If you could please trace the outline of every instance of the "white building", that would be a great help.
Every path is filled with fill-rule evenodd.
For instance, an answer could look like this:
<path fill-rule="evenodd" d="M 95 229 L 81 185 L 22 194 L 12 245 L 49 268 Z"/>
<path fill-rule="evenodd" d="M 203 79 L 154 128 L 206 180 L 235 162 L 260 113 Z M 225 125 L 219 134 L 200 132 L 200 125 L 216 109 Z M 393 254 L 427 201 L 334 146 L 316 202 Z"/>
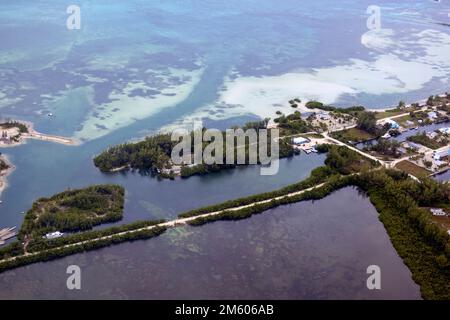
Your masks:
<path fill-rule="evenodd" d="M 433 159 L 436 160 L 442 160 L 440 159 L 446 156 L 450 156 L 450 148 L 447 150 L 446 150 L 438 152 L 434 151 L 433 154 Z"/>
<path fill-rule="evenodd" d="M 433 111 L 428 113 L 428 118 L 431 119 L 436 119 L 437 117 L 437 113 Z"/>
<path fill-rule="evenodd" d="M 300 145 L 310 142 L 310 140 L 306 138 L 302 137 L 295 137 L 297 138 L 293 138 L 292 141 L 295 145 Z"/>

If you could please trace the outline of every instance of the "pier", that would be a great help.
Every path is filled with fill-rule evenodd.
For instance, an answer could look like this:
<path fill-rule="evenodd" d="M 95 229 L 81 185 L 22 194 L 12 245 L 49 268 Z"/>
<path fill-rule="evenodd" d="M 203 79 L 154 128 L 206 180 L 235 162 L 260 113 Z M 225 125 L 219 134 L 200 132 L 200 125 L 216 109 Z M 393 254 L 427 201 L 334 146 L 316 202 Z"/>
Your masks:
<path fill-rule="evenodd" d="M 0 229 L 0 245 L 4 245 L 6 241 L 7 240 L 16 236 L 17 235 L 16 230 L 15 232 L 16 227 L 11 227 L 13 228 L 8 228 Z"/>

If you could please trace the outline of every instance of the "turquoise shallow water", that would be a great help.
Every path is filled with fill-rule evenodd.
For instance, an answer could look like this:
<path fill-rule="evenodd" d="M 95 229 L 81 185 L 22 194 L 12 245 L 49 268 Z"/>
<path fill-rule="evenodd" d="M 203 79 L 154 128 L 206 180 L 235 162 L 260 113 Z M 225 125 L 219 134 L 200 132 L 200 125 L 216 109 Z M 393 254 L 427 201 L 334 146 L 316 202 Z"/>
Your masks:
<path fill-rule="evenodd" d="M 56 1 L 5 1 L 0 6 L 0 33 L 2 40 L 0 51 L 0 117 L 22 118 L 34 121 L 37 130 L 68 136 L 86 133 L 98 138 L 85 142 L 81 147 L 70 147 L 34 142 L 4 151 L 18 167 L 10 178 L 11 186 L 2 196 L 0 224 L 21 223 L 16 213 L 26 210 L 35 198 L 51 194 L 65 188 L 107 181 L 128 181 L 131 189 L 134 184 L 145 184 L 150 191 L 156 182 L 149 178 L 103 176 L 92 166 L 91 157 L 108 146 L 151 133 L 211 104 L 211 114 L 203 114 L 206 126 L 223 128 L 259 117 L 244 104 L 236 114 L 233 108 L 213 109 L 222 97 L 220 92 L 226 76 L 238 79 L 249 77 L 264 79 L 299 70 L 332 68 L 348 64 L 349 59 L 376 60 L 377 54 L 395 55 L 400 47 L 405 52 L 414 47 L 417 53 L 408 58 L 412 61 L 418 56 L 427 63 L 433 63 L 418 43 L 428 36 L 406 40 L 402 34 L 409 32 L 411 36 L 430 29 L 446 34 L 449 28 L 436 24 L 445 20 L 446 1 L 436 4 L 431 1 L 381 2 L 383 28 L 396 31 L 394 38 L 384 39 L 398 44 L 381 52 L 379 47 L 366 47 L 361 44 L 361 36 L 367 32 L 366 22 L 368 2 L 322 0 L 317 2 L 231 1 L 187 1 L 107 1 L 81 1 L 82 27 L 78 32 L 65 29 L 66 12 Z M 400 95 L 387 92 L 379 94 L 342 95 L 339 99 L 349 104 L 359 98 L 358 102 L 374 106 L 385 106 L 401 99 L 411 100 L 448 89 L 448 78 L 441 76 L 423 84 L 423 88 Z M 292 174 L 282 173 L 279 181 L 291 182 L 298 177 L 305 177 L 312 167 L 320 163 L 309 159 Z M 155 111 L 149 116 L 134 112 L 139 102 L 126 100 L 126 95 L 146 99 L 147 109 Z M 435 67 L 445 70 L 450 61 L 448 52 L 436 51 L 443 62 Z M 183 96 L 168 106 L 159 98 L 172 95 Z M 184 84 L 187 89 L 187 96 L 176 90 Z M 190 85 L 196 71 L 201 72 L 200 78 Z M 192 182 L 166 183 L 173 187 Z M 124 126 L 121 120 L 128 117 L 132 121 Z M 274 98 L 267 90 L 265 101 Z M 213 116 L 221 113 L 225 114 L 221 119 Z M 226 181 L 228 176 L 224 174 L 220 181 Z M 284 180 L 286 176 L 293 176 L 292 180 Z M 46 116 L 51 111 L 55 117 Z M 125 93 L 118 97 L 114 94 Z"/>
<path fill-rule="evenodd" d="M 87 1 L 80 1 L 83 29 L 69 32 L 65 27 L 66 13 L 59 1 L 23 1 L 1 1 L 0 13 L 0 118 L 13 117 L 32 121 L 41 132 L 80 137 L 87 140 L 79 147 L 71 147 L 33 141 L 19 147 L 1 151 L 9 156 L 17 168 L 9 178 L 10 187 L 1 195 L 0 226 L 21 226 L 22 215 L 38 197 L 50 195 L 68 188 L 80 187 L 95 183 L 113 182 L 124 185 L 127 190 L 124 222 L 150 218 L 172 217 L 183 211 L 241 196 L 275 189 L 306 177 L 312 169 L 323 163 L 323 157 L 315 155 L 283 160 L 279 174 L 272 177 L 261 177 L 257 167 L 229 171 L 206 177 L 195 177 L 187 180 L 163 181 L 134 174 L 103 175 L 92 166 L 92 157 L 108 146 L 144 136 L 192 115 L 201 115 L 208 127 L 223 128 L 257 118 L 280 99 L 296 93 L 297 84 L 274 90 L 273 85 L 288 73 L 299 73 L 299 80 L 306 75 L 320 84 L 311 88 L 322 86 L 325 80 L 355 90 L 354 94 L 343 93 L 332 84 L 324 93 L 338 92 L 334 103 L 341 105 L 360 104 L 377 107 L 395 104 L 401 99 L 411 101 L 448 90 L 450 59 L 447 49 L 449 28 L 438 24 L 447 20 L 448 0 L 437 4 L 432 1 L 381 1 L 383 29 L 392 30 L 392 35 L 377 35 L 369 46 L 362 44 L 361 37 L 368 32 L 366 25 L 368 1 L 226 1 Z M 393 79 L 394 92 L 382 84 Z M 239 95 L 242 83 L 251 85 L 245 90 Z M 7 274 L 20 277 L 21 270 Z M 298 84 L 299 92 L 309 91 Z M 434 30 L 432 34 L 421 34 L 425 30 Z M 366 78 L 358 78 L 356 74 L 368 74 Z M 414 68 L 421 71 L 419 78 Z M 362 64 L 353 64 L 357 58 Z M 337 75 L 346 75 L 342 81 Z M 237 98 L 238 106 L 231 104 Z M 61 262 L 47 265 L 60 266 Z"/>

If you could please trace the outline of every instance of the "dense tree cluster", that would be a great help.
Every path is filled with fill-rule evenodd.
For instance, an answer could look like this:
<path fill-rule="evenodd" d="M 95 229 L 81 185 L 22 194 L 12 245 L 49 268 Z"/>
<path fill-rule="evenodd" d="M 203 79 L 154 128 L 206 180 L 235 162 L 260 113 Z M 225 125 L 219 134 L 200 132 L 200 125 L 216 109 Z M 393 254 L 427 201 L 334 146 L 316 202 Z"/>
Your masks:
<path fill-rule="evenodd" d="M 363 171 L 360 175 L 355 174 L 342 177 L 334 175 L 327 179 L 327 183 L 320 187 L 289 197 L 282 197 L 237 210 L 226 210 L 219 214 L 213 216 L 199 217 L 189 223 L 194 226 L 198 226 L 219 220 L 235 220 L 244 219 L 278 206 L 305 200 L 314 200 L 323 198 L 336 190 L 346 186 L 356 186 L 366 191 L 380 214 L 380 219 L 385 226 L 396 249 L 410 269 L 414 279 L 421 287 L 422 296 L 426 299 L 450 299 L 450 239 L 445 230 L 432 222 L 430 212 L 422 207 L 437 206 L 450 206 L 450 186 L 425 177 L 418 183 L 410 178 L 403 171 L 379 170 Z"/>
<path fill-rule="evenodd" d="M 310 131 L 313 129 L 307 122 L 303 120 L 300 111 L 295 111 L 294 113 L 287 116 L 283 115 L 275 119 L 274 118 L 274 122 L 278 124 L 278 128 L 280 129 L 280 135 L 290 135 L 300 133 L 305 133 Z"/>
<path fill-rule="evenodd" d="M 189 177 L 195 175 L 203 175 L 215 172 L 218 172 L 227 169 L 234 168 L 237 166 L 243 165 L 245 166 L 249 164 L 249 148 L 248 143 L 246 140 L 245 153 L 245 164 L 237 164 L 237 151 L 238 150 L 234 149 L 235 156 L 234 157 L 234 163 L 227 163 L 226 154 L 226 149 L 225 143 L 222 154 L 223 155 L 222 164 L 206 164 L 204 163 L 196 165 L 184 166 L 181 167 L 181 177 Z M 289 139 L 278 139 L 279 147 L 279 159 L 291 157 L 296 153 Z M 270 156 L 270 148 L 271 150 L 270 141 L 271 139 L 269 138 L 267 149 Z M 259 153 L 258 154 L 257 163 L 260 164 Z M 259 146 L 258 145 L 257 151 L 258 152 Z"/>
<path fill-rule="evenodd" d="M 98 224 L 117 221 L 122 219 L 124 196 L 124 188 L 114 185 L 96 185 L 84 189 L 70 190 L 60 193 L 50 198 L 42 198 L 33 203 L 32 207 L 25 216 L 19 235 L 19 239 L 24 239 L 41 238 L 43 234 L 53 231 L 72 231 L 87 230 Z"/>
<path fill-rule="evenodd" d="M 310 101 L 305 104 L 305 106 L 309 109 L 318 109 L 331 112 L 344 113 L 346 113 L 356 115 L 356 114 L 365 110 L 365 106 L 354 106 L 345 108 L 337 107 L 329 105 L 324 105 L 323 103 L 316 101 Z"/>
<path fill-rule="evenodd" d="M 428 178 L 422 178 L 419 184 L 403 174 L 403 178 L 398 178 L 399 172 L 378 170 L 361 174 L 355 183 L 368 192 L 372 201 L 380 214 L 380 219 L 384 224 L 397 251 L 411 270 L 414 279 L 421 287 L 422 296 L 427 299 L 450 299 L 450 241 L 447 232 L 432 221 L 430 212 L 424 207 L 448 207 L 450 203 L 450 185 Z"/>
<path fill-rule="evenodd" d="M 379 154 L 395 158 L 401 157 L 401 153 L 397 150 L 401 147 L 399 142 L 395 140 L 390 140 L 381 138 L 379 138 L 376 144 L 371 144 L 363 148 L 367 151 L 374 151 L 378 153 Z"/>
<path fill-rule="evenodd" d="M 0 127 L 4 129 L 18 128 L 20 133 L 28 133 L 28 129 L 26 125 L 22 123 L 15 121 L 10 121 L 8 122 L 0 123 Z"/>
<path fill-rule="evenodd" d="M 106 172 L 119 168 L 127 167 L 145 172 L 157 173 L 164 177 L 170 177 L 174 176 L 169 173 L 173 166 L 171 160 L 172 150 L 179 141 L 171 141 L 171 135 L 167 134 L 161 134 L 150 137 L 148 137 L 143 141 L 135 143 L 128 143 L 112 147 L 102 153 L 94 158 L 94 163 L 101 171 Z M 226 158 L 226 151 L 229 147 L 226 143 L 226 132 L 222 130 L 222 145 L 221 160 L 213 164 L 182 165 L 181 170 L 181 176 L 186 177 L 220 171 L 226 169 L 233 168 L 238 165 L 247 165 L 250 163 L 249 158 L 249 140 L 245 138 L 245 146 L 236 148 L 237 144 L 237 139 L 235 139 L 234 152 L 234 163 L 229 163 Z M 256 147 L 258 155 L 257 163 L 260 163 L 258 150 L 259 146 L 259 130 L 267 128 L 268 118 L 260 121 L 247 122 L 241 129 L 245 130 L 252 129 L 256 131 L 258 139 Z M 279 142 L 279 158 L 289 157 L 294 155 L 294 149 L 289 141 L 281 139 Z M 237 156 L 238 148 L 245 151 L 245 164 L 237 164 Z M 195 146 L 194 139 L 194 132 L 190 133 L 191 145 L 190 153 L 193 155 Z M 271 143 L 271 131 L 268 130 L 269 134 L 267 148 L 270 157 Z M 201 146 L 202 150 L 209 146 L 212 142 L 204 141 Z M 288 116 L 290 120 L 297 120 L 290 116 Z M 202 128 L 202 134 L 207 129 Z M 238 126 L 233 129 L 239 129 Z"/>
<path fill-rule="evenodd" d="M 448 141 L 447 139 L 443 139 L 440 141 L 435 140 L 437 139 L 432 139 L 427 136 L 425 131 L 423 131 L 413 136 L 408 137 L 407 140 L 416 143 L 420 144 L 431 149 L 437 149 L 439 148 L 447 145 Z"/>
<path fill-rule="evenodd" d="M 353 173 L 365 169 L 369 169 L 378 165 L 375 161 L 369 160 L 358 153 L 346 147 L 342 146 L 328 145 L 328 153 L 326 158 L 325 163 L 329 168 L 341 174 L 345 175 Z"/>
<path fill-rule="evenodd" d="M 7 270 L 34 263 L 48 261 L 74 254 L 86 251 L 89 251 L 117 244 L 129 241 L 135 241 L 145 239 L 149 239 L 160 235 L 166 231 L 165 227 L 156 226 L 155 228 L 144 229 L 121 234 L 115 234 L 109 237 L 94 239 L 96 240 L 86 241 L 68 246 L 61 246 L 41 251 L 35 254 L 27 255 L 21 255 L 12 260 L 7 261 L 0 264 L 0 272 Z"/>
<path fill-rule="evenodd" d="M 390 128 L 390 124 L 387 124 L 381 128 L 377 125 L 376 113 L 372 112 L 367 112 L 366 111 L 358 113 L 357 120 L 357 128 L 358 128 L 367 132 L 375 136 L 376 137 L 380 136 L 387 132 Z"/>
<path fill-rule="evenodd" d="M 0 158 L 0 171 L 1 171 L 5 170 L 9 168 L 9 166 L 4 160 Z M 1 157 L 1 152 L 0 155 Z"/>
<path fill-rule="evenodd" d="M 126 166 L 143 171 L 155 171 L 158 169 L 162 169 L 169 161 L 172 149 L 176 143 L 171 141 L 171 135 L 167 134 L 159 134 L 154 136 L 145 138 L 145 140 L 135 143 L 127 143 L 111 147 L 94 158 L 94 163 L 101 171 L 106 172 Z"/>

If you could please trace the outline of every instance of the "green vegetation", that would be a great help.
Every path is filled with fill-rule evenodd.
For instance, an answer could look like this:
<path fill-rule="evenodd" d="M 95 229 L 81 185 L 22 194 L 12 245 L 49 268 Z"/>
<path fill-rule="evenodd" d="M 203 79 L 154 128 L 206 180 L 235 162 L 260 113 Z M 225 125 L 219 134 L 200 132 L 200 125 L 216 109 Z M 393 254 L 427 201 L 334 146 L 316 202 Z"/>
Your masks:
<path fill-rule="evenodd" d="M 367 191 L 372 202 L 380 214 L 380 219 L 383 223 L 397 252 L 411 271 L 415 282 L 420 285 L 423 298 L 427 299 L 450 300 L 450 241 L 446 231 L 433 222 L 429 211 L 421 207 L 438 206 L 443 203 L 449 204 L 450 194 L 449 186 L 429 178 L 422 179 L 421 183 L 417 183 L 410 179 L 393 177 L 380 170 L 362 174 L 358 182 L 358 186 Z"/>
<path fill-rule="evenodd" d="M 410 114 L 407 114 L 403 116 L 396 118 L 395 119 L 396 122 L 403 127 L 407 127 L 418 126 L 419 124 L 418 120 L 420 120 L 420 118 L 415 115 L 415 112 L 411 112 Z M 413 122 L 412 123 L 407 123 L 407 121 Z M 415 116 L 411 116 L 412 113 Z"/>
<path fill-rule="evenodd" d="M 274 122 L 278 124 L 278 128 L 280 129 L 280 136 L 284 136 L 303 133 L 309 132 L 313 129 L 307 122 L 303 120 L 299 111 L 294 112 L 294 113 L 287 116 L 283 115 L 278 118 L 274 119 Z"/>
<path fill-rule="evenodd" d="M 430 106 L 444 107 L 450 102 L 450 95 L 449 93 L 445 93 L 442 97 L 438 95 L 432 96 L 429 97 L 427 101 L 427 105 Z"/>
<path fill-rule="evenodd" d="M 93 230 L 70 234 L 66 235 L 63 237 L 52 239 L 36 238 L 30 240 L 27 246 L 27 252 L 30 253 L 57 248 L 63 246 L 80 243 L 86 241 L 91 241 L 99 238 L 110 237 L 116 237 L 116 239 L 122 239 L 115 236 L 121 233 L 130 231 L 134 232 L 163 223 L 166 220 L 149 220 L 147 221 L 139 221 L 132 223 L 119 226 L 115 226 L 99 230 Z M 15 241 L 10 244 L 0 249 L 0 260 L 18 256 L 25 254 L 24 247 L 20 241 Z"/>
<path fill-rule="evenodd" d="M 99 230 L 95 230 L 71 234 L 66 236 L 54 239 L 47 240 L 42 238 L 35 239 L 28 244 L 27 248 L 27 252 L 36 252 L 46 250 L 80 242 L 87 241 L 104 237 L 113 236 L 124 232 L 142 229 L 157 225 L 166 221 L 164 220 L 150 220 L 148 221 L 139 221 L 119 226 L 115 226 L 108 228 Z"/>
<path fill-rule="evenodd" d="M 6 170 L 9 169 L 10 166 L 2 159 L 0 158 L 0 171 Z M 1 157 L 1 153 L 0 152 L 0 157 Z"/>
<path fill-rule="evenodd" d="M 185 166 L 181 166 L 181 177 L 186 178 L 195 175 L 203 175 L 228 169 L 234 168 L 238 166 L 245 166 L 249 164 L 249 158 L 250 146 L 246 140 L 244 149 L 245 155 L 245 164 L 238 164 L 237 161 L 238 157 L 237 156 L 238 149 L 234 148 L 235 157 L 234 155 L 235 163 L 233 164 L 227 164 L 226 157 L 226 145 L 224 144 L 222 164 L 206 164 L 204 163 L 196 165 Z M 279 158 L 285 158 L 294 156 L 295 151 L 289 139 L 285 138 L 279 140 Z M 258 156 L 256 160 L 259 165 L 261 162 L 259 156 L 259 145 L 255 145 Z M 272 140 L 269 130 L 268 144 L 267 149 L 270 153 L 270 144 Z"/>
<path fill-rule="evenodd" d="M 372 168 L 378 165 L 374 160 L 370 160 L 358 153 L 346 147 L 342 146 L 328 145 L 328 153 L 326 158 L 325 163 L 330 169 L 340 174 L 345 175 L 358 172 Z"/>
<path fill-rule="evenodd" d="M 443 203 L 448 204 L 450 200 L 450 186 L 428 178 L 422 179 L 421 183 L 417 183 L 400 172 L 392 170 L 381 170 L 363 171 L 360 175 L 354 174 L 339 178 L 335 176 L 322 186 L 291 197 L 284 197 L 238 210 L 226 211 L 214 216 L 200 217 L 189 223 L 194 226 L 198 226 L 219 220 L 235 220 L 244 219 L 278 206 L 300 201 L 320 199 L 340 188 L 347 186 L 356 186 L 367 192 L 368 196 L 379 212 L 379 216 L 387 231 L 395 248 L 413 274 L 413 279 L 420 285 L 423 298 L 445 300 L 450 299 L 450 239 L 445 230 L 441 228 L 432 221 L 430 213 L 422 207 L 437 206 Z"/>
<path fill-rule="evenodd" d="M 309 101 L 304 105 L 309 109 L 320 109 L 324 110 L 322 108 L 326 107 L 323 103 L 316 101 Z"/>
<path fill-rule="evenodd" d="M 426 135 L 425 131 L 424 131 L 412 136 L 408 137 L 407 140 L 416 143 L 420 144 L 431 149 L 437 149 L 441 147 L 443 147 L 447 145 L 449 141 L 447 139 L 443 139 L 439 140 L 430 138 Z"/>
<path fill-rule="evenodd" d="M 324 135 L 317 133 L 310 133 L 306 134 L 302 134 L 301 136 L 307 138 L 322 139 L 324 138 Z"/>
<path fill-rule="evenodd" d="M 413 274 L 413 278 L 421 287 L 422 296 L 426 299 L 450 300 L 450 239 L 445 230 L 433 221 L 426 207 L 449 207 L 450 199 L 450 186 L 427 178 L 422 178 L 419 184 L 400 171 L 394 170 L 370 170 L 375 165 L 348 148 L 329 145 L 321 145 L 316 148 L 322 152 L 328 152 L 326 166 L 315 169 L 310 178 L 279 190 L 227 202 L 181 214 L 180 217 L 188 217 L 220 210 L 225 210 L 220 214 L 208 217 L 199 217 L 191 222 L 192 225 L 200 225 L 218 220 L 231 220 L 244 219 L 274 207 L 299 201 L 321 199 L 338 189 L 348 186 L 356 186 L 365 191 L 379 212 L 379 216 L 387 231 L 395 248 Z M 53 240 L 34 239 L 28 246 L 29 255 L 23 255 L 24 252 L 19 240 L 0 250 L 0 259 L 14 256 L 17 258 L 0 264 L 0 271 L 39 261 L 45 261 L 79 252 L 90 250 L 126 241 L 151 238 L 164 232 L 166 228 L 157 226 L 161 221 L 143 222 L 101 230 L 84 232 Z M 229 208 L 269 199 L 273 200 L 238 210 L 226 210 Z M 286 196 L 296 191 L 304 190 L 313 186 L 317 187 L 299 194 Z M 81 206 L 85 207 L 85 201 Z"/>
<path fill-rule="evenodd" d="M 291 193 L 304 190 L 310 188 L 327 181 L 338 175 L 354 173 L 360 170 L 375 168 L 378 164 L 343 146 L 327 145 L 319 145 L 315 148 L 322 153 L 328 152 L 325 162 L 326 166 L 319 167 L 313 170 L 308 178 L 302 181 L 271 192 L 268 192 L 252 196 L 240 198 L 235 200 L 227 201 L 223 203 L 193 210 L 180 214 L 179 217 L 184 218 L 191 217 L 217 211 L 224 210 L 235 207 L 247 205 L 252 203 L 266 200 L 277 197 L 281 197 Z"/>
<path fill-rule="evenodd" d="M 328 182 L 323 186 L 309 190 L 297 195 L 290 196 L 286 196 L 263 203 L 259 203 L 248 207 L 237 210 L 224 211 L 219 214 L 213 216 L 199 217 L 189 222 L 190 225 L 197 226 L 221 220 L 239 220 L 248 218 L 255 214 L 261 213 L 269 209 L 279 206 L 306 200 L 312 200 L 321 199 L 328 195 L 332 192 L 349 184 L 352 178 L 351 176 L 341 178 L 334 176 L 328 180 Z"/>
<path fill-rule="evenodd" d="M 125 242 L 152 238 L 160 235 L 166 231 L 166 228 L 157 226 L 152 228 L 139 230 L 132 232 L 121 234 L 115 234 L 111 236 L 90 241 L 73 244 L 69 246 L 60 247 L 56 247 L 28 255 L 22 255 L 18 256 L 17 253 L 15 259 L 10 260 L 0 263 L 0 272 L 26 265 L 38 262 L 43 262 L 86 251 L 89 251 Z M 0 250 L 0 256 L 4 253 L 5 249 L 10 251 L 9 254 L 16 252 L 20 245 L 14 242 L 13 244 Z"/>
<path fill-rule="evenodd" d="M 142 172 L 149 172 L 153 174 L 158 174 L 162 177 L 167 178 L 174 178 L 174 168 L 170 158 L 173 150 L 178 141 L 171 141 L 171 135 L 167 134 L 163 135 L 161 134 L 146 138 L 144 141 L 133 143 L 127 143 L 110 148 L 94 158 L 94 163 L 102 172 L 109 172 L 118 168 L 129 168 L 136 169 Z M 226 158 L 227 151 L 226 136 L 226 132 L 222 130 L 222 158 L 214 164 L 183 165 L 179 167 L 181 177 L 188 177 L 194 175 L 201 175 L 228 169 L 233 168 L 239 165 L 247 165 L 250 163 L 249 156 L 249 150 L 251 149 L 248 138 L 246 138 L 244 147 L 238 146 L 236 137 L 234 147 L 234 163 L 227 163 Z M 281 139 L 279 142 L 279 158 L 290 157 L 294 155 L 294 149 L 289 140 Z M 268 119 L 260 121 L 248 122 L 241 129 L 243 130 L 252 129 L 256 130 L 258 140 L 259 138 L 259 130 L 267 128 Z M 238 163 L 237 153 L 243 149 L 245 153 L 245 160 L 243 164 Z M 191 154 L 194 155 L 194 132 L 190 133 L 191 144 Z M 268 138 L 267 149 L 270 153 L 271 131 L 268 129 Z M 204 140 L 201 147 L 203 151 L 212 143 Z M 260 163 L 258 148 L 259 148 L 259 141 L 255 146 L 258 156 L 257 163 Z M 202 128 L 202 135 L 206 129 Z M 232 129 L 239 129 L 238 126 Z"/>
<path fill-rule="evenodd" d="M 398 107 L 394 109 L 389 109 L 385 111 L 379 111 L 375 112 L 375 116 L 377 120 L 381 119 L 398 115 L 408 112 L 406 109 L 399 109 Z M 397 122 L 397 119 L 396 120 Z"/>
<path fill-rule="evenodd" d="M 405 160 L 402 161 L 396 164 L 395 168 L 396 168 L 417 177 L 423 177 L 427 176 L 432 173 L 431 172 L 422 167 L 419 166 L 409 161 Z"/>
<path fill-rule="evenodd" d="M 114 169 L 128 166 L 134 169 L 145 171 L 149 171 L 156 172 L 157 169 L 161 170 L 169 162 L 172 149 L 176 143 L 171 141 L 171 135 L 167 134 L 159 134 L 154 136 L 145 138 L 145 140 L 137 143 L 127 143 L 112 147 L 103 152 L 94 158 L 94 165 L 104 172 L 108 172 Z"/>
<path fill-rule="evenodd" d="M 358 128 L 376 137 L 378 137 L 382 135 L 387 132 L 390 128 L 389 124 L 385 125 L 385 127 L 381 128 L 378 127 L 377 124 L 376 114 L 373 112 L 361 112 L 358 114 L 357 123 L 357 128 Z"/>
<path fill-rule="evenodd" d="M 38 239 L 48 232 L 57 231 L 75 231 L 91 229 L 93 226 L 108 222 L 113 222 L 122 219 L 122 215 L 124 199 L 124 188 L 114 185 L 97 185 L 82 189 L 65 191 L 49 198 L 42 198 L 33 203 L 32 207 L 25 216 L 23 224 L 19 232 L 18 236 L 20 240 L 25 240 Z"/>
<path fill-rule="evenodd" d="M 375 136 L 365 131 L 358 128 L 351 128 L 349 129 L 335 132 L 331 133 L 331 136 L 338 140 L 339 140 L 345 143 L 351 142 L 353 143 L 357 143 L 366 141 L 371 140 L 375 138 Z"/>
<path fill-rule="evenodd" d="M 28 129 L 26 125 L 22 123 L 15 121 L 10 121 L 8 122 L 0 123 L 0 127 L 1 129 L 5 129 L 18 128 L 20 133 L 28 133 Z"/>
<path fill-rule="evenodd" d="M 305 106 L 309 109 L 318 109 L 331 112 L 345 113 L 352 114 L 356 115 L 356 114 L 365 110 L 365 107 L 361 106 L 354 106 L 346 108 L 342 108 L 326 105 L 320 102 L 316 101 L 310 101 L 305 104 Z"/>
<path fill-rule="evenodd" d="M 364 147 L 363 151 L 372 151 L 377 153 L 377 154 L 391 158 L 398 158 L 402 155 L 401 154 L 398 150 L 400 146 L 399 142 L 395 140 L 389 140 L 381 138 L 382 139 L 378 139 L 377 143 Z"/>
<path fill-rule="evenodd" d="M 284 196 L 290 193 L 310 188 L 325 181 L 336 173 L 326 166 L 314 169 L 311 173 L 310 177 L 302 181 L 285 187 L 278 190 L 232 200 L 217 204 L 192 210 L 179 215 L 180 218 L 184 218 L 191 217 L 208 213 L 227 209 L 239 206 L 247 205 L 256 202 L 270 199 L 274 197 Z"/>
<path fill-rule="evenodd" d="M 331 133 L 333 137 L 345 143 L 358 143 L 374 139 L 379 137 L 386 133 L 390 129 L 390 125 L 386 124 L 382 127 L 378 126 L 377 123 L 376 113 L 372 112 L 362 111 L 357 113 L 357 124 L 356 128 L 335 132 Z"/>

